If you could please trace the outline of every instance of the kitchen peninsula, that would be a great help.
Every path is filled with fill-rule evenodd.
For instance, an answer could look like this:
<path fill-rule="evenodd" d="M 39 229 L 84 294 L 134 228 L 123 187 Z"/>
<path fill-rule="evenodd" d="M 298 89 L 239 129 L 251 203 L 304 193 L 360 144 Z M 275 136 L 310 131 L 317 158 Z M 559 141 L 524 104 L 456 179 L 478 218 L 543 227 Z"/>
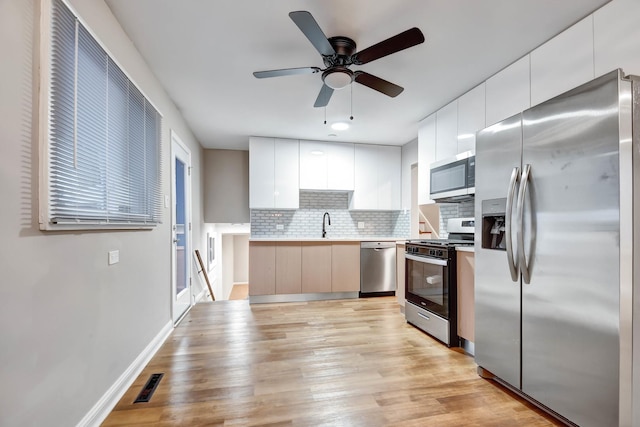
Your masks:
<path fill-rule="evenodd" d="M 249 243 L 249 293 L 251 302 L 269 302 L 302 301 L 328 299 L 357 298 L 360 287 L 360 243 L 364 241 L 387 241 L 396 242 L 398 238 L 363 237 L 362 238 L 252 238 Z"/>

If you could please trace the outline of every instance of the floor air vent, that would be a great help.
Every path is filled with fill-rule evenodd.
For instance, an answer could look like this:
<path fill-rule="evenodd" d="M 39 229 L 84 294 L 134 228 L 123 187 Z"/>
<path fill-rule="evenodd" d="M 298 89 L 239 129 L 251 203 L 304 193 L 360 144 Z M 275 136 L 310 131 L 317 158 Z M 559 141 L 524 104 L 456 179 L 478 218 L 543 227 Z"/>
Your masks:
<path fill-rule="evenodd" d="M 164 374 L 162 373 L 156 373 L 152 374 L 140 393 L 134 402 L 134 403 L 138 403 L 149 402 L 158 385 Z"/>

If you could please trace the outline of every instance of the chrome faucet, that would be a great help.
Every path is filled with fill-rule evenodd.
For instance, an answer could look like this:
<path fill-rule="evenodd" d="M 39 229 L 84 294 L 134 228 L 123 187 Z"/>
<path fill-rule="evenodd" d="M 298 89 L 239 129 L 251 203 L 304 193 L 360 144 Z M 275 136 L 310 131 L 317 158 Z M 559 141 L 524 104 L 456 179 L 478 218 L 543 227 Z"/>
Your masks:
<path fill-rule="evenodd" d="M 328 212 L 325 212 L 323 215 L 322 228 L 322 238 L 325 238 L 326 236 L 325 223 L 325 218 L 328 218 L 328 225 L 331 225 L 331 221 L 330 216 Z"/>

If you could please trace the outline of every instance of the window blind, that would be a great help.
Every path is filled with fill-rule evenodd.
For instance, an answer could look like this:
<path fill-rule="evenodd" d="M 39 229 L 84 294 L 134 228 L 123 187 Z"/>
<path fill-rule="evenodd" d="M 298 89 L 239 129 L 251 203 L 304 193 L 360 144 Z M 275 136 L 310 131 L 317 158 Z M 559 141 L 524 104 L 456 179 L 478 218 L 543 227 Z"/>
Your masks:
<path fill-rule="evenodd" d="M 52 20 L 48 154 L 49 168 L 48 219 L 51 224 L 123 225 L 153 225 L 161 221 L 161 116 L 149 102 L 61 0 L 52 0 Z"/>

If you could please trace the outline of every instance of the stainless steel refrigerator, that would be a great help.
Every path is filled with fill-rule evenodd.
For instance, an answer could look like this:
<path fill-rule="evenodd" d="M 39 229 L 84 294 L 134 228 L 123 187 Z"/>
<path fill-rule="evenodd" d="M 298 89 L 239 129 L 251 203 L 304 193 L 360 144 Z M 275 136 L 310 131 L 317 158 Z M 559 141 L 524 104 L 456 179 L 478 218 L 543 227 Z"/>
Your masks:
<path fill-rule="evenodd" d="M 496 379 L 543 405 L 567 420 L 584 427 L 632 425 L 633 410 L 632 381 L 633 268 L 634 262 L 634 203 L 637 198 L 633 183 L 640 182 L 633 166 L 639 145 L 637 80 L 617 70 L 478 132 L 476 141 L 475 334 L 475 358 L 482 376 Z"/>

